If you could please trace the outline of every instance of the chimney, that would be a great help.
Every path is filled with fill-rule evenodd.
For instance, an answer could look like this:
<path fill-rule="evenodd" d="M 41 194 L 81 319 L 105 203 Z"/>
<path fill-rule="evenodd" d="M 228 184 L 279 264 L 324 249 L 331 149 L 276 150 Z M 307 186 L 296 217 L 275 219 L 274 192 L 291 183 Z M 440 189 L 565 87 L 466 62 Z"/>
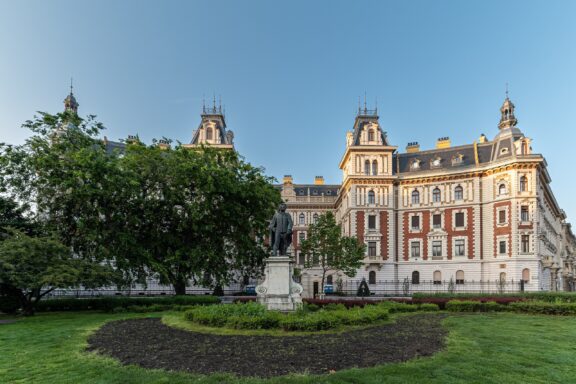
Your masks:
<path fill-rule="evenodd" d="M 415 153 L 420 151 L 420 147 L 418 142 L 409 142 L 407 145 L 406 149 L 407 153 Z"/>
<path fill-rule="evenodd" d="M 324 180 L 323 176 L 316 176 L 315 179 L 314 184 L 317 185 L 324 185 Z"/>
<path fill-rule="evenodd" d="M 158 140 L 158 147 L 160 147 L 162 149 L 167 149 L 171 146 L 170 145 L 168 141 L 169 140 L 162 139 Z"/>
<path fill-rule="evenodd" d="M 132 135 L 128 135 L 128 137 L 126 141 L 129 144 L 134 144 L 139 142 L 139 139 L 137 135 L 136 136 Z"/>
<path fill-rule="evenodd" d="M 284 175 L 283 179 L 283 183 L 284 185 L 288 184 L 292 184 L 293 182 L 293 180 L 292 175 Z"/>
<path fill-rule="evenodd" d="M 439 149 L 450 148 L 451 144 L 450 138 L 448 137 L 440 137 L 442 138 L 438 138 L 436 145 L 436 149 Z"/>
<path fill-rule="evenodd" d="M 486 135 L 482 133 L 479 138 L 479 143 L 486 143 L 488 141 L 486 136 L 484 136 Z"/>

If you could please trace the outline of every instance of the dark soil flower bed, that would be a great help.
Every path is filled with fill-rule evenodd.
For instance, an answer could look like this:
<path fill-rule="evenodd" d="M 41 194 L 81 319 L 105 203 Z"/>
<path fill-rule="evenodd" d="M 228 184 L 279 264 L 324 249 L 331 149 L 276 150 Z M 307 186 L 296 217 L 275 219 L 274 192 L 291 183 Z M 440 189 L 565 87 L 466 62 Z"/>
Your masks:
<path fill-rule="evenodd" d="M 431 314 L 402 317 L 396 323 L 337 334 L 325 334 L 302 336 L 235 336 L 198 333 L 168 327 L 157 318 L 123 320 L 108 323 L 90 337 L 88 349 L 116 358 L 124 364 L 134 364 L 147 368 L 163 369 L 204 374 L 231 373 L 240 376 L 269 377 L 295 373 L 321 374 L 354 367 L 369 367 L 386 363 L 405 361 L 420 356 L 429 356 L 443 348 L 447 332 L 440 324 L 445 315 Z"/>

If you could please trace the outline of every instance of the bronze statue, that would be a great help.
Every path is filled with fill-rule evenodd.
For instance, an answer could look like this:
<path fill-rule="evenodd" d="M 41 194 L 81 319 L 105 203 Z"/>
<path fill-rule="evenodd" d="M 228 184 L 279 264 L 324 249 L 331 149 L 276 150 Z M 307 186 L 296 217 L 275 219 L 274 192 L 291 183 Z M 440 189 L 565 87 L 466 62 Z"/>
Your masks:
<path fill-rule="evenodd" d="M 291 243 L 293 222 L 290 214 L 286 212 L 286 203 L 281 203 L 278 210 L 274 215 L 269 226 L 270 232 L 270 239 L 272 246 L 272 256 L 277 256 L 279 250 L 280 256 L 285 256 L 287 249 Z"/>

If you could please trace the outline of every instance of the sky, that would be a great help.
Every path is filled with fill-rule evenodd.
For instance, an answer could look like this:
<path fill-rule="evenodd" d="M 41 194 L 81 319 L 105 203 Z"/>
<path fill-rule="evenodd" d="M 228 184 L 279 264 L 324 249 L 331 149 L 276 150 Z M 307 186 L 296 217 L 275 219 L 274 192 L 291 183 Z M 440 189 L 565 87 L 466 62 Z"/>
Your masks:
<path fill-rule="evenodd" d="M 576 217 L 576 202 L 572 194 L 576 187 L 572 151 L 576 143 L 576 1 L 447 1 L 252 1 L 140 1 L 105 0 L 94 1 L 0 0 L 0 142 L 22 143 L 30 134 L 19 126 L 38 111 L 61 112 L 72 76 L 81 115 L 94 114 L 107 128 L 104 134 L 113 141 L 136 133 L 145 141 L 165 137 L 188 143 L 200 121 L 203 98 L 222 97 L 228 128 L 234 131 L 236 150 L 254 165 L 265 167 L 265 173 L 280 180 L 284 174 L 292 174 L 296 183 L 312 183 L 316 175 L 323 175 L 328 183 L 341 183 L 342 175 L 338 165 L 345 148 L 345 133 L 352 128 L 359 99 L 366 95 L 368 107 L 378 106 L 380 121 L 392 144 L 403 152 L 407 142 L 418 141 L 423 149 L 433 149 L 437 138 L 449 135 L 454 145 L 470 144 L 484 132 L 490 140 L 498 133 L 499 109 L 504 99 L 507 82 L 521 130 L 533 140 L 533 151 L 545 155 L 556 198 L 572 223 Z"/>

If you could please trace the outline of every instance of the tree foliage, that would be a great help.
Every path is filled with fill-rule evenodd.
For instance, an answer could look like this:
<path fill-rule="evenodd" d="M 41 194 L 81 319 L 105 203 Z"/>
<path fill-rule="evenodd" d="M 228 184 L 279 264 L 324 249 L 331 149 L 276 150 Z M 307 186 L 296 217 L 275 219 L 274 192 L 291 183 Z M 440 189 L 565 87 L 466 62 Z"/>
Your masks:
<path fill-rule="evenodd" d="M 261 267 L 265 254 L 262 242 L 268 220 L 280 200 L 279 194 L 271 184 L 272 180 L 262 174 L 262 170 L 247 163 L 234 152 L 205 148 L 194 150 L 177 145 L 173 148 L 161 148 L 156 145 L 145 146 L 137 140 L 127 144 L 123 151 L 110 151 L 99 138 L 103 127 L 92 115 L 83 120 L 70 111 L 54 115 L 43 113 L 23 125 L 34 133 L 22 146 L 0 144 L 0 192 L 19 202 L 28 202 L 50 231 L 79 258 L 93 262 L 114 263 L 115 268 L 123 273 L 123 282 L 127 284 L 151 274 L 159 276 L 162 282 L 172 284 L 177 293 L 184 293 L 188 280 L 210 287 L 226 284 L 233 279 L 232 270 L 252 275 Z"/>
<path fill-rule="evenodd" d="M 32 237 L 18 231 L 12 231 L 11 236 L 0 243 L 0 287 L 3 294 L 13 297 L 17 297 L 26 315 L 32 315 L 36 304 L 40 299 L 57 288 L 67 288 L 76 287 L 81 285 L 88 288 L 101 286 L 108 281 L 113 271 L 104 265 L 96 264 L 73 256 L 70 248 L 64 245 L 54 238 L 42 236 Z"/>
<path fill-rule="evenodd" d="M 357 270 L 362 264 L 365 252 L 365 245 L 358 242 L 357 238 L 344 236 L 341 235 L 341 229 L 336 223 L 334 216 L 331 212 L 327 212 L 319 217 L 318 222 L 309 226 L 307 238 L 301 244 L 302 253 L 306 256 L 306 269 L 317 266 L 322 269 L 322 278 L 321 285 L 323 290 L 326 273 L 330 271 L 340 271 L 350 277 L 355 276 Z"/>
<path fill-rule="evenodd" d="M 127 212 L 126 224 L 136 237 L 137 256 L 149 269 L 158 273 L 162 281 L 172 283 L 177 293 L 184 293 L 187 281 L 191 279 L 196 283 L 212 288 L 228 283 L 235 277 L 232 273 L 253 274 L 258 271 L 266 255 L 262 240 L 267 227 L 267 223 L 280 199 L 269 178 L 262 175 L 262 171 L 243 161 L 235 152 L 218 150 L 206 147 L 199 150 L 192 150 L 179 145 L 172 149 L 135 143 L 128 146 L 120 162 L 131 187 L 126 207 Z"/>

